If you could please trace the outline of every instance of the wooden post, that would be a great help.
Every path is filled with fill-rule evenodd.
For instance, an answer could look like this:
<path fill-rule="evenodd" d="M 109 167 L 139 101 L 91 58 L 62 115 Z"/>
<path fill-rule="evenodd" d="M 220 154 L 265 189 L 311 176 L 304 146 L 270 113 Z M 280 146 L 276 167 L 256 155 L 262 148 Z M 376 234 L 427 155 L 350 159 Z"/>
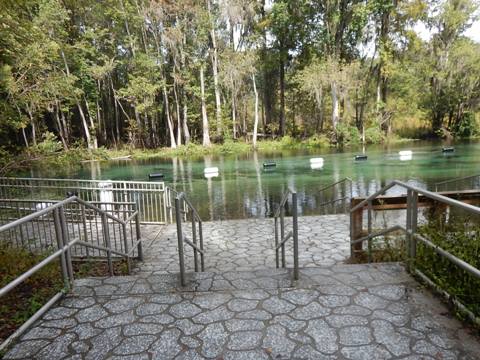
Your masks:
<path fill-rule="evenodd" d="M 363 208 L 361 208 L 350 214 L 350 237 L 351 242 L 355 241 L 363 236 Z M 362 243 L 358 243 L 351 246 L 351 258 L 355 258 L 356 254 L 362 250 Z M 360 203 L 363 199 L 356 198 L 352 198 L 350 206 L 351 209 Z"/>

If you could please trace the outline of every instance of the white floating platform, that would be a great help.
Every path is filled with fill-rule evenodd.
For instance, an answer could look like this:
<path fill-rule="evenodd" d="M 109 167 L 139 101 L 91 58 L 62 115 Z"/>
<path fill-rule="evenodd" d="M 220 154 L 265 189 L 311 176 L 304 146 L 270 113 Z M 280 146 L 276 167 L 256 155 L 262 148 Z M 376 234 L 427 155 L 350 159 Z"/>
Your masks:
<path fill-rule="evenodd" d="M 218 176 L 219 171 L 218 167 L 208 167 L 204 169 L 204 174 L 215 173 L 217 173 Z"/>
<path fill-rule="evenodd" d="M 399 161 L 408 161 L 412 160 L 412 155 L 401 155 L 399 159 L 401 160 Z"/>
<path fill-rule="evenodd" d="M 411 150 L 402 150 L 404 151 L 399 151 L 399 155 L 402 156 L 409 156 L 411 157 L 413 153 Z"/>
<path fill-rule="evenodd" d="M 206 173 L 204 174 L 205 178 L 209 179 L 211 178 L 218 177 L 219 175 L 219 173 L 217 172 L 213 172 L 209 173 Z"/>
<path fill-rule="evenodd" d="M 322 158 L 311 158 L 310 161 L 311 164 L 316 163 L 322 163 L 322 164 L 324 163 L 324 159 Z"/>

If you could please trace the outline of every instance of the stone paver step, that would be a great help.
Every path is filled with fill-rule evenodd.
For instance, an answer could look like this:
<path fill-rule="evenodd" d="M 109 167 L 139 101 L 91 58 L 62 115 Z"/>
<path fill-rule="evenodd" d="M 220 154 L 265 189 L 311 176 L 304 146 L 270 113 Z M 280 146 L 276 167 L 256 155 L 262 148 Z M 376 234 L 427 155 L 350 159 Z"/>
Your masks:
<path fill-rule="evenodd" d="M 448 315 L 446 308 L 415 282 L 400 264 L 377 264 L 373 265 L 345 265 L 328 268 L 302 268 L 302 280 L 294 287 L 263 287 L 263 282 L 254 282 L 255 278 L 281 279 L 289 276 L 286 270 L 274 270 L 270 272 L 233 272 L 222 274 L 222 281 L 229 281 L 215 289 L 213 285 L 218 274 L 199 274 L 211 280 L 211 290 L 199 291 L 177 291 L 172 282 L 169 289 L 155 287 L 163 278 L 148 275 L 100 279 L 79 280 L 74 292 L 45 314 L 5 355 L 4 359 L 156 359 L 221 359 L 225 360 L 246 359 L 344 359 L 359 360 L 382 359 L 448 359 L 475 360 L 480 353 L 480 342 L 460 322 Z M 251 281 L 256 287 L 232 286 L 237 279 Z"/>
<path fill-rule="evenodd" d="M 227 271 L 247 271 L 267 269 L 275 267 L 274 232 L 274 219 L 251 219 L 203 222 L 203 235 L 206 254 L 205 259 L 206 271 L 220 273 Z M 349 256 L 350 249 L 349 238 L 349 218 L 345 215 L 304 216 L 299 218 L 299 262 L 301 267 L 307 267 L 330 266 L 343 263 Z M 161 274 L 166 272 L 179 273 L 178 256 L 178 248 L 176 224 L 161 227 L 154 225 L 142 225 L 142 235 L 147 239 L 152 239 L 146 245 L 144 262 L 136 268 L 136 273 Z M 193 270 L 193 250 L 186 245 L 185 250 L 185 264 L 189 270 Z M 292 240 L 286 244 L 286 260 L 289 267 L 292 263 Z M 184 234 L 191 239 L 190 223 L 184 226 Z M 291 218 L 286 218 L 286 231 L 291 230 Z"/>
<path fill-rule="evenodd" d="M 388 264 L 354 265 L 337 265 L 334 271 L 330 268 L 300 268 L 300 278 L 297 282 L 292 279 L 292 269 L 268 269 L 252 271 L 229 271 L 222 273 L 207 272 L 191 273 L 186 274 L 186 287 L 180 286 L 178 274 L 167 273 L 161 274 L 147 274 L 143 273 L 139 275 L 98 278 L 87 278 L 76 280 L 73 294 L 77 296 L 101 296 L 150 294 L 170 292 L 174 291 L 181 292 L 196 292 L 287 288 L 295 287 L 306 288 L 314 286 L 338 286 L 345 282 L 361 286 L 367 286 L 384 282 L 395 283 L 407 282 L 411 280 L 400 265 L 395 263 Z"/>

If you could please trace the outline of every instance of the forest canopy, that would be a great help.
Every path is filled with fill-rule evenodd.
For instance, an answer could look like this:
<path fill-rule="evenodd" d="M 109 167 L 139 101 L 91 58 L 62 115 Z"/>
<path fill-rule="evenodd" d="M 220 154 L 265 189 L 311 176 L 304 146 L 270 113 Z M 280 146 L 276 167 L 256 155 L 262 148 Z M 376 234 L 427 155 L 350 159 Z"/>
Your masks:
<path fill-rule="evenodd" d="M 257 137 L 274 138 L 288 135 L 294 138 L 324 137 L 334 144 L 360 141 L 379 142 L 391 136 L 412 137 L 452 136 L 463 137 L 475 136 L 480 102 L 480 45 L 463 34 L 477 20 L 478 2 L 474 0 L 262 0 L 0 0 L 0 137 L 3 150 L 13 151 L 34 146 L 46 139 L 60 142 L 65 150 L 75 146 L 116 148 L 126 145 L 139 148 L 176 147 L 193 141 L 207 146 L 233 139 L 251 141 L 255 147 Z M 425 41 L 416 30 L 421 23 L 431 36 Z"/>

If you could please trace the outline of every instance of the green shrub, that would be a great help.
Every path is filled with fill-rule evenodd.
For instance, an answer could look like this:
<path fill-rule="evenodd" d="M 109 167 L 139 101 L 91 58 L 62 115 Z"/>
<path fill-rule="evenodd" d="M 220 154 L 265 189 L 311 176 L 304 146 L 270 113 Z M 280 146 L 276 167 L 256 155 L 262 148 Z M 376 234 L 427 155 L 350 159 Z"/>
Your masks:
<path fill-rule="evenodd" d="M 52 262 L 44 267 L 15 288 L 2 298 L 0 305 L 0 343 L 10 335 L 29 318 L 55 294 L 62 289 L 63 285 L 59 262 Z M 49 254 L 34 254 L 25 250 L 7 247 L 0 245 L 0 287 L 4 286 L 45 258 Z"/>
<path fill-rule="evenodd" d="M 451 209 L 449 214 L 448 221 L 443 208 L 433 206 L 425 211 L 424 217 L 428 219 L 426 223 L 418 227 L 417 232 L 434 244 L 474 267 L 480 270 L 480 219 L 464 213 Z M 480 317 L 480 280 L 444 257 L 439 255 L 431 248 L 417 240 L 415 267 L 426 275 L 438 286 L 450 294 L 468 308 L 475 316 Z M 373 262 L 406 261 L 406 238 L 404 233 L 392 234 L 388 236 L 375 238 L 372 242 L 372 258 Z M 349 261 L 355 263 L 364 263 L 368 261 L 367 252 L 363 251 Z"/>
<path fill-rule="evenodd" d="M 465 214 L 451 214 L 447 223 L 441 213 L 431 217 L 426 225 L 419 227 L 419 232 L 436 245 L 480 270 L 480 225 L 478 221 Z M 419 242 L 417 249 L 416 266 L 440 287 L 456 298 L 478 317 L 480 317 L 480 280 L 437 253 Z"/>
<path fill-rule="evenodd" d="M 365 142 L 368 144 L 378 144 L 384 142 L 385 138 L 384 134 L 380 128 L 376 126 L 372 127 L 370 127 L 365 130 Z"/>
<path fill-rule="evenodd" d="M 56 152 L 61 151 L 63 148 L 62 144 L 53 133 L 49 132 L 45 132 L 42 136 L 43 140 L 36 145 L 32 146 L 29 150 L 32 154 L 39 155 L 49 155 Z"/>
<path fill-rule="evenodd" d="M 284 135 L 280 140 L 280 145 L 284 148 L 286 148 L 291 147 L 297 143 L 297 142 L 295 139 L 288 135 Z"/>
<path fill-rule="evenodd" d="M 316 148 L 329 147 L 330 145 L 329 139 L 324 135 L 313 135 L 305 140 L 304 143 L 307 147 L 312 148 Z"/>
<path fill-rule="evenodd" d="M 339 124 L 337 127 L 337 139 L 340 144 L 345 145 L 355 145 L 360 143 L 361 141 L 361 136 L 358 130 L 355 126 L 351 126 L 347 124 Z"/>
<path fill-rule="evenodd" d="M 453 129 L 453 133 L 455 137 L 466 138 L 470 137 L 475 136 L 478 130 L 474 112 L 465 112 L 460 120 Z"/>

